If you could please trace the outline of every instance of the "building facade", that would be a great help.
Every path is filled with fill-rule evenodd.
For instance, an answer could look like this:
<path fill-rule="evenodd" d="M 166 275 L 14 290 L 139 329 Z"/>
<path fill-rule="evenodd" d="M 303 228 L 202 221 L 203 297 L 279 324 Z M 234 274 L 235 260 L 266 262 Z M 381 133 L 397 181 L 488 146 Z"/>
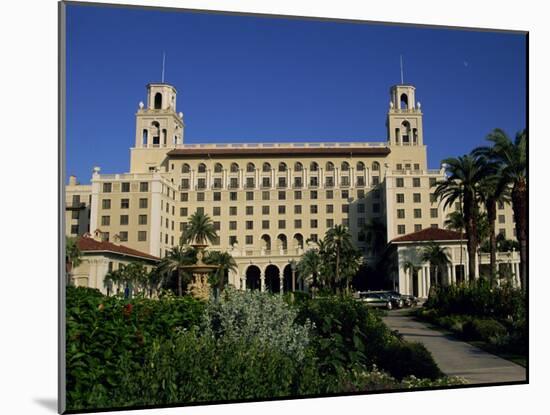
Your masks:
<path fill-rule="evenodd" d="M 307 247 L 324 237 L 326 230 L 341 223 L 350 229 L 354 242 L 363 251 L 367 261 L 373 259 L 362 227 L 375 217 L 387 225 L 387 241 L 428 228 L 442 228 L 448 212 L 433 197 L 433 183 L 444 178 L 444 169 L 430 170 L 427 166 L 427 151 L 423 135 L 423 114 L 413 85 L 395 85 L 390 90 L 390 101 L 387 116 L 387 138 L 382 142 L 195 144 L 184 144 L 185 117 L 176 108 L 177 90 L 172 85 L 155 83 L 147 86 L 146 105 L 140 101 L 136 115 L 135 143 L 131 150 L 130 172 L 122 174 L 103 174 L 96 166 L 89 186 L 77 185 L 74 178 L 67 188 L 67 205 L 86 203 L 67 223 L 67 233 L 73 235 L 84 230 L 101 232 L 104 239 L 162 258 L 176 244 L 189 218 L 197 210 L 211 216 L 219 236 L 211 248 L 231 252 L 238 265 L 238 272 L 229 276 L 229 282 L 237 287 L 276 291 L 287 290 L 291 287 L 292 260 L 298 260 Z M 499 211 L 497 230 L 510 238 L 513 234 L 512 210 L 503 205 Z"/>

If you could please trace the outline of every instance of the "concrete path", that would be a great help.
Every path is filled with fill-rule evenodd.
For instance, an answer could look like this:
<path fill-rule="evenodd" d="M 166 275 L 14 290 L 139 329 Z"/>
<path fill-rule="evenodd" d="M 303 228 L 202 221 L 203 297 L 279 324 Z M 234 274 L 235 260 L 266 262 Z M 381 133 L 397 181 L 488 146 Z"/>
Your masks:
<path fill-rule="evenodd" d="M 469 384 L 526 381 L 526 369 L 521 366 L 484 351 L 478 348 L 451 336 L 429 328 L 426 324 L 415 320 L 407 315 L 409 310 L 404 309 L 390 311 L 387 316 L 382 319 L 392 330 L 396 330 L 404 336 L 406 340 L 419 342 L 423 343 L 432 354 L 440 369 L 448 376 L 458 376 L 464 378 Z"/>

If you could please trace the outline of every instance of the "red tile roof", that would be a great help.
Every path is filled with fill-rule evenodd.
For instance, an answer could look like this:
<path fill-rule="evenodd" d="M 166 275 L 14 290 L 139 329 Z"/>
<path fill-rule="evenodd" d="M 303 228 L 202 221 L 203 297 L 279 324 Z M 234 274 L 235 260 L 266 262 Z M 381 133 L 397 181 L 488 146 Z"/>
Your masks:
<path fill-rule="evenodd" d="M 419 231 L 401 236 L 393 239 L 390 243 L 409 242 L 415 242 L 438 241 L 457 241 L 466 239 L 464 236 L 457 232 L 445 229 L 435 228 L 427 228 Z"/>
<path fill-rule="evenodd" d="M 92 238 L 83 236 L 78 238 L 77 242 L 79 248 L 81 252 L 110 252 L 122 255 L 131 256 L 144 259 L 159 261 L 161 259 L 154 256 L 143 252 L 132 249 L 122 245 L 117 245 L 110 242 L 104 242 L 98 241 Z"/>
<path fill-rule="evenodd" d="M 306 148 L 294 147 L 283 148 L 279 147 L 277 148 L 204 148 L 175 149 L 168 152 L 167 155 L 171 157 L 193 156 L 210 157 L 231 155 L 236 156 L 270 155 L 277 156 L 284 155 L 295 156 L 318 155 L 322 154 L 335 155 L 386 155 L 390 153 L 390 149 L 387 147 L 327 147 L 314 148 L 310 147 Z"/>

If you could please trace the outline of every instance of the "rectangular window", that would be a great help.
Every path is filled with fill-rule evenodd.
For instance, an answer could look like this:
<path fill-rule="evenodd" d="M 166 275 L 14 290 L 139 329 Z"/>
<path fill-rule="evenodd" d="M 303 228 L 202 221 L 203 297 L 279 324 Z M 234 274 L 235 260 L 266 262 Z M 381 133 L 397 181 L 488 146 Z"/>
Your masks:
<path fill-rule="evenodd" d="M 331 214 L 334 212 L 334 205 L 330 204 L 329 204 L 327 205 L 326 206 L 326 213 Z"/>
<path fill-rule="evenodd" d="M 378 203 L 373 203 L 372 206 L 372 212 L 375 213 L 380 213 L 380 204 Z"/>
<path fill-rule="evenodd" d="M 216 189 L 221 189 L 222 187 L 222 179 L 220 178 L 214 178 L 213 184 L 213 188 Z"/>
<path fill-rule="evenodd" d="M 347 190 L 343 190 L 342 189 L 341 194 L 342 199 L 349 199 L 349 191 Z"/>
<path fill-rule="evenodd" d="M 310 227 L 315 229 L 316 228 L 318 227 L 318 220 L 316 219 L 311 219 L 310 222 Z"/>
<path fill-rule="evenodd" d="M 204 178 L 198 178 L 197 181 L 197 188 L 198 190 L 202 190 L 206 189 L 206 179 Z"/>
<path fill-rule="evenodd" d="M 253 206 L 246 206 L 246 215 L 253 215 Z"/>
<path fill-rule="evenodd" d="M 187 222 L 180 222 L 180 230 L 182 233 L 185 229 L 187 225 Z"/>
<path fill-rule="evenodd" d="M 310 177 L 310 187 L 318 187 L 318 177 Z"/>
<path fill-rule="evenodd" d="M 397 232 L 400 236 L 401 235 L 405 234 L 406 230 L 405 225 L 398 225 L 397 228 Z"/>
<path fill-rule="evenodd" d="M 270 227 L 269 220 L 262 220 L 262 229 L 269 229 Z"/>
<path fill-rule="evenodd" d="M 230 192 L 229 195 L 229 200 L 232 201 L 237 201 L 238 199 L 238 193 L 236 192 Z"/>
<path fill-rule="evenodd" d="M 405 195 L 401 193 L 397 193 L 396 196 L 396 202 L 401 204 L 404 203 L 405 203 Z"/>
<path fill-rule="evenodd" d="M 326 193 L 326 199 L 330 200 L 333 199 L 334 195 L 333 190 L 327 190 Z"/>
<path fill-rule="evenodd" d="M 75 235 L 78 234 L 79 229 L 79 225 L 71 225 L 71 234 Z"/>
<path fill-rule="evenodd" d="M 429 178 L 429 183 L 430 187 L 432 187 L 436 186 L 437 182 L 437 179 L 435 178 Z"/>
<path fill-rule="evenodd" d="M 229 237 L 229 245 L 232 246 L 237 243 L 237 237 L 236 235 L 232 235 L 230 236 Z"/>
<path fill-rule="evenodd" d="M 318 235 L 316 234 L 310 234 L 310 238 L 309 239 L 313 242 L 315 243 L 318 242 Z"/>
<path fill-rule="evenodd" d="M 398 209 L 397 212 L 397 218 L 402 219 L 406 218 L 405 217 L 405 210 L 403 209 Z"/>
<path fill-rule="evenodd" d="M 297 188 L 301 188 L 302 186 L 302 178 L 300 177 L 294 177 L 294 187 Z"/>
<path fill-rule="evenodd" d="M 500 228 L 498 234 L 505 238 L 506 238 L 506 230 L 504 228 Z"/>
<path fill-rule="evenodd" d="M 196 210 L 197 213 L 204 214 L 204 207 L 197 207 Z"/>
<path fill-rule="evenodd" d="M 104 226 L 110 226 L 110 216 L 102 216 L 101 219 L 101 225 Z"/>
<path fill-rule="evenodd" d="M 372 176 L 372 186 L 376 186 L 379 185 L 380 181 L 380 180 L 379 176 Z"/>
<path fill-rule="evenodd" d="M 325 180 L 325 187 L 334 187 L 334 178 L 332 177 L 326 177 Z"/>
<path fill-rule="evenodd" d="M 103 183 L 103 192 L 106 193 L 110 193 L 112 190 L 112 183 Z"/>
<path fill-rule="evenodd" d="M 202 202 L 205 201 L 205 193 L 203 192 L 197 192 L 196 194 L 196 198 L 198 202 Z"/>
<path fill-rule="evenodd" d="M 246 235 L 245 238 L 245 244 L 250 245 L 254 244 L 253 243 L 253 235 Z"/>
<path fill-rule="evenodd" d="M 397 163 L 396 166 L 396 170 L 402 170 L 403 168 L 403 167 L 401 163 Z"/>
<path fill-rule="evenodd" d="M 285 177 L 279 177 L 278 180 L 278 187 L 283 188 L 287 187 L 287 182 Z"/>
<path fill-rule="evenodd" d="M 430 217 L 433 218 L 437 218 L 438 216 L 438 209 L 436 208 L 431 208 L 430 211 Z"/>
<path fill-rule="evenodd" d="M 265 215 L 269 215 L 270 213 L 270 206 L 266 205 L 262 206 L 262 214 Z"/>
<path fill-rule="evenodd" d="M 349 176 L 343 176 L 341 179 L 341 186 L 344 187 L 348 187 L 350 184 Z"/>
<path fill-rule="evenodd" d="M 365 197 L 365 190 L 359 189 L 361 190 L 357 190 L 357 198 L 360 199 L 364 199 Z"/>
<path fill-rule="evenodd" d="M 420 224 L 415 224 L 414 227 L 414 232 L 417 232 L 422 230 L 422 225 Z"/>
<path fill-rule="evenodd" d="M 342 209 L 342 213 L 348 214 L 349 212 L 349 205 L 347 204 L 343 204 L 341 208 Z"/>
<path fill-rule="evenodd" d="M 71 216 L 72 219 L 79 219 L 79 211 L 77 210 L 73 210 Z"/>
<path fill-rule="evenodd" d="M 213 192 L 213 201 L 221 201 L 221 192 Z"/>
<path fill-rule="evenodd" d="M 148 192 L 149 190 L 149 183 L 147 182 L 140 182 L 140 192 Z"/>
<path fill-rule="evenodd" d="M 278 223 L 278 228 L 281 229 L 285 229 L 286 227 L 286 221 L 284 220 L 279 220 Z"/>
<path fill-rule="evenodd" d="M 401 177 L 397 178 L 396 179 L 396 187 L 404 187 L 404 178 L 399 178 Z"/>
<path fill-rule="evenodd" d="M 214 221 L 213 224 L 214 230 L 219 231 L 220 231 L 221 224 L 222 223 L 218 221 Z"/>
<path fill-rule="evenodd" d="M 188 214 L 188 208 L 180 208 L 180 216 L 187 216 Z"/>
<path fill-rule="evenodd" d="M 263 177 L 262 180 L 262 186 L 263 188 L 267 188 L 271 187 L 271 179 L 268 177 Z"/>
<path fill-rule="evenodd" d="M 189 197 L 188 193 L 181 193 L 180 196 L 180 200 L 183 202 L 188 202 L 188 195 Z"/>
<path fill-rule="evenodd" d="M 413 187 L 420 187 L 421 185 L 421 179 L 417 177 L 415 178 L 413 178 Z"/>
<path fill-rule="evenodd" d="M 278 213 L 281 214 L 286 214 L 286 206 L 284 205 L 279 205 L 278 208 Z"/>
<path fill-rule="evenodd" d="M 310 199 L 314 200 L 318 199 L 318 192 L 315 190 L 311 191 L 310 192 Z"/>
<path fill-rule="evenodd" d="M 503 210 L 504 208 L 504 202 L 500 201 L 498 203 L 498 208 L 499 210 Z"/>
<path fill-rule="evenodd" d="M 417 219 L 422 217 L 422 213 L 421 209 L 414 209 L 413 213 L 414 217 L 415 218 Z"/>
<path fill-rule="evenodd" d="M 357 226 L 360 230 L 365 224 L 365 218 L 361 217 L 359 218 L 357 218 Z"/>
<path fill-rule="evenodd" d="M 106 209 L 107 210 L 111 208 L 111 200 L 109 199 L 103 199 L 102 202 L 102 209 Z"/>
<path fill-rule="evenodd" d="M 297 214 L 302 214 L 302 205 L 294 205 L 294 213 Z"/>
<path fill-rule="evenodd" d="M 232 216 L 236 216 L 237 214 L 237 207 L 233 206 L 229 208 L 229 215 Z"/>
<path fill-rule="evenodd" d="M 349 218 L 342 218 L 341 224 L 344 226 L 349 228 Z"/>
<path fill-rule="evenodd" d="M 300 191 L 294 191 L 294 199 L 297 200 L 301 200 L 302 198 L 302 192 Z"/>
<path fill-rule="evenodd" d="M 238 178 L 230 178 L 230 186 L 228 186 L 232 189 L 234 189 L 238 188 Z"/>
<path fill-rule="evenodd" d="M 430 227 L 436 229 L 438 228 L 438 224 L 431 224 Z"/>
<path fill-rule="evenodd" d="M 124 242 L 128 241 L 128 232 L 126 231 L 122 231 L 120 232 L 119 233 L 119 241 Z"/>
<path fill-rule="evenodd" d="M 250 189 L 255 187 L 255 181 L 253 177 L 247 177 L 246 180 L 246 188 L 248 188 Z"/>
<path fill-rule="evenodd" d="M 498 215 L 498 223 L 500 224 L 504 224 L 505 222 L 505 215 Z"/>
<path fill-rule="evenodd" d="M 286 192 L 284 191 L 279 191 L 278 194 L 278 200 L 286 200 Z"/>
<path fill-rule="evenodd" d="M 147 231 L 138 231 L 138 241 L 146 241 L 147 239 Z"/>
<path fill-rule="evenodd" d="M 302 225 L 302 220 L 300 219 L 295 219 L 294 221 L 294 225 L 295 229 L 301 229 Z"/>
<path fill-rule="evenodd" d="M 310 205 L 310 213 L 313 214 L 317 214 L 318 212 L 318 206 L 316 205 Z"/>
<path fill-rule="evenodd" d="M 220 216 L 221 214 L 221 208 L 220 206 L 216 206 L 214 207 L 213 208 L 213 216 Z"/>
<path fill-rule="evenodd" d="M 246 194 L 246 200 L 249 201 L 253 201 L 254 199 L 254 192 L 247 191 Z"/>
<path fill-rule="evenodd" d="M 121 192 L 130 192 L 130 183 L 128 182 L 122 182 L 121 185 Z"/>
<path fill-rule="evenodd" d="M 245 225 L 247 230 L 252 230 L 253 228 L 253 221 L 246 221 Z"/>
<path fill-rule="evenodd" d="M 413 196 L 413 202 L 416 203 L 421 203 L 421 194 L 419 193 L 414 193 Z"/>
<path fill-rule="evenodd" d="M 265 200 L 270 200 L 270 192 L 268 191 L 263 191 L 262 194 L 262 200 L 267 201 Z"/>
<path fill-rule="evenodd" d="M 139 201 L 139 208 L 143 209 L 148 207 L 148 199 L 144 198 L 140 198 Z"/>
<path fill-rule="evenodd" d="M 436 197 L 434 193 L 430 193 L 430 203 L 436 203 L 437 201 Z"/>
<path fill-rule="evenodd" d="M 357 176 L 357 186 L 360 187 L 364 187 L 365 185 L 365 178 L 363 176 L 359 176 L 358 178 Z"/>
<path fill-rule="evenodd" d="M 141 225 L 146 225 L 147 223 L 147 215 L 139 215 L 138 218 L 138 224 Z"/>
<path fill-rule="evenodd" d="M 329 229 L 333 227 L 334 227 L 334 219 L 327 219 L 326 221 L 326 225 Z"/>
<path fill-rule="evenodd" d="M 237 230 L 237 221 L 229 221 L 229 230 Z"/>
<path fill-rule="evenodd" d="M 120 225 L 128 225 L 129 221 L 129 216 L 127 215 L 121 215 L 120 218 Z"/>

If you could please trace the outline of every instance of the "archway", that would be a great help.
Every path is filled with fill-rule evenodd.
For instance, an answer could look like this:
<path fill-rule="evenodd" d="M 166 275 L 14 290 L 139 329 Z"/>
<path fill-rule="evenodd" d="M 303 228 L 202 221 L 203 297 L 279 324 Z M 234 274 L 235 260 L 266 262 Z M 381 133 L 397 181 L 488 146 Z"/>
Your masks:
<path fill-rule="evenodd" d="M 254 265 L 250 265 L 246 270 L 246 289 L 249 290 L 260 290 L 261 288 L 260 276 L 261 274 L 260 268 Z"/>
<path fill-rule="evenodd" d="M 154 109 L 161 109 L 162 107 L 162 94 L 158 92 L 155 94 L 154 101 Z"/>
<path fill-rule="evenodd" d="M 284 267 L 283 272 L 283 291 L 286 292 L 291 292 L 292 290 L 292 269 L 290 264 L 288 264 Z M 295 285 L 295 290 L 297 289 L 298 285 L 297 277 L 296 276 Z"/>
<path fill-rule="evenodd" d="M 265 250 L 267 254 L 271 251 L 271 239 L 269 235 L 265 234 L 261 236 L 262 244 L 262 249 L 264 249 Z"/>
<path fill-rule="evenodd" d="M 281 249 L 286 251 L 287 249 L 287 239 L 286 235 L 282 234 L 279 234 L 277 237 L 277 247 L 280 251 Z"/>
<path fill-rule="evenodd" d="M 302 234 L 298 233 L 296 233 L 293 237 L 293 248 L 294 248 L 298 251 L 302 249 L 303 249 L 303 245 L 304 239 Z"/>
<path fill-rule="evenodd" d="M 273 264 L 269 264 L 265 270 L 265 284 L 266 290 L 272 293 L 280 293 L 280 271 L 278 267 Z"/>

